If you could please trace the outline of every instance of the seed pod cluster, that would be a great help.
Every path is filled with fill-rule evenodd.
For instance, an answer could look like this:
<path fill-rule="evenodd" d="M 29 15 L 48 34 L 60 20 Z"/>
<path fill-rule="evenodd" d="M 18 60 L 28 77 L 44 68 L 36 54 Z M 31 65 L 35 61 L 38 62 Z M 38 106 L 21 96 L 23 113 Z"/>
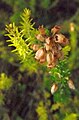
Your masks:
<path fill-rule="evenodd" d="M 49 36 L 46 35 L 45 28 L 43 26 L 39 26 L 38 30 L 39 32 L 39 34 L 35 35 L 37 40 L 41 42 L 40 46 L 39 44 L 36 44 L 32 45 L 32 49 L 36 52 L 35 55 L 35 59 L 39 61 L 41 63 L 45 63 L 45 62 L 47 63 L 47 67 L 50 68 L 51 68 L 55 67 L 59 59 L 63 59 L 64 57 L 63 53 L 62 52 L 62 48 L 69 44 L 69 40 L 62 34 L 59 33 L 60 27 L 61 26 L 56 26 L 58 25 L 54 26 L 51 30 L 51 35 Z"/>

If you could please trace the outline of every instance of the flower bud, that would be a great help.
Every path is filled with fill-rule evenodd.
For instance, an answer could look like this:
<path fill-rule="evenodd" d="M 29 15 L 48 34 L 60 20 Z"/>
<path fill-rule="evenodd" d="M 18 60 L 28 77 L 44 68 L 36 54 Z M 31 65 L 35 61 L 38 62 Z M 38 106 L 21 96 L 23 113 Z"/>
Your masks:
<path fill-rule="evenodd" d="M 36 52 L 35 57 L 38 61 L 39 60 L 44 56 L 45 52 L 43 48 L 41 48 Z"/>
<path fill-rule="evenodd" d="M 36 38 L 42 42 L 44 42 L 45 38 L 40 34 L 39 34 L 35 36 L 37 37 Z"/>
<path fill-rule="evenodd" d="M 54 83 L 51 88 L 51 94 L 54 94 L 58 89 L 58 85 Z"/>
<path fill-rule="evenodd" d="M 68 84 L 69 88 L 74 90 L 75 88 L 74 84 L 72 80 L 68 80 Z"/>

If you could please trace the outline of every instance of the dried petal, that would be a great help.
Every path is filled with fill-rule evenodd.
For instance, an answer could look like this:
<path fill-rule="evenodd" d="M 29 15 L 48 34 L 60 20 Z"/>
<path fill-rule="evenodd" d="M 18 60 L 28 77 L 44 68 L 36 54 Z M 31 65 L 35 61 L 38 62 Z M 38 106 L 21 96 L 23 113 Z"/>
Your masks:
<path fill-rule="evenodd" d="M 36 38 L 42 42 L 44 42 L 45 38 L 40 34 L 39 34 L 35 36 L 37 37 Z"/>
<path fill-rule="evenodd" d="M 51 88 L 51 94 L 54 94 L 58 89 L 58 85 L 54 83 Z"/>
<path fill-rule="evenodd" d="M 47 54 L 46 59 L 48 64 L 52 64 L 53 60 L 54 62 L 54 57 L 52 53 L 50 52 L 48 53 Z"/>
<path fill-rule="evenodd" d="M 58 44 L 57 43 L 57 47 L 59 51 L 62 50 L 62 46 Z"/>
<path fill-rule="evenodd" d="M 45 30 L 43 26 L 44 25 L 40 26 L 39 27 L 38 29 L 41 35 L 45 35 Z"/>
<path fill-rule="evenodd" d="M 35 44 L 34 44 L 30 47 L 35 51 L 39 50 L 39 45 Z"/>
<path fill-rule="evenodd" d="M 53 45 L 52 53 L 57 54 L 59 50 L 58 49 L 56 44 L 56 42 L 54 47 Z"/>
<path fill-rule="evenodd" d="M 46 51 L 52 50 L 52 44 L 48 44 L 46 43 L 44 44 Z"/>
<path fill-rule="evenodd" d="M 56 66 L 56 63 L 54 62 L 51 64 L 47 64 L 48 69 L 49 68 L 52 68 Z"/>
<path fill-rule="evenodd" d="M 49 68 L 53 68 L 53 65 L 51 64 L 47 64 L 48 69 Z"/>
<path fill-rule="evenodd" d="M 68 84 L 69 88 L 74 90 L 75 88 L 74 84 L 72 80 L 68 80 Z"/>
<path fill-rule="evenodd" d="M 58 43 L 62 43 L 63 41 L 64 38 L 65 40 L 65 36 L 61 34 L 56 34 L 55 37 L 55 42 Z"/>
<path fill-rule="evenodd" d="M 51 29 L 51 33 L 52 31 L 54 35 L 55 34 L 58 33 L 61 27 L 57 25 L 55 26 Z"/>
<path fill-rule="evenodd" d="M 44 63 L 46 60 L 46 56 L 45 55 L 40 59 L 40 63 Z"/>
<path fill-rule="evenodd" d="M 41 48 L 36 52 L 35 57 L 38 61 L 39 60 L 44 56 L 45 52 L 43 48 Z"/>
<path fill-rule="evenodd" d="M 59 51 L 57 54 L 57 58 L 60 59 L 64 59 L 64 53 L 63 55 L 62 51 Z"/>
<path fill-rule="evenodd" d="M 62 45 L 66 46 L 67 45 L 69 44 L 69 40 L 65 37 L 65 39 L 63 39 L 63 41 Z"/>
<path fill-rule="evenodd" d="M 52 43 L 51 42 L 51 41 L 50 37 L 49 37 L 45 39 L 45 42 L 48 44 Z"/>
<path fill-rule="evenodd" d="M 63 35 L 61 34 L 56 34 L 55 37 L 55 39 L 54 39 L 56 43 L 60 43 L 62 45 L 68 45 L 69 43 L 68 39 Z"/>

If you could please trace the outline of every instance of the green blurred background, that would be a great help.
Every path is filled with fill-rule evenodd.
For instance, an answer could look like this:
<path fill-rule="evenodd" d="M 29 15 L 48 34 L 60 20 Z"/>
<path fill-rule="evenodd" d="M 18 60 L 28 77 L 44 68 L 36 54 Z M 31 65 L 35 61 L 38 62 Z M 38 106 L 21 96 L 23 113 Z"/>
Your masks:
<path fill-rule="evenodd" d="M 38 28 L 39 25 L 43 25 L 49 29 L 53 26 L 56 25 L 60 25 L 62 26 L 62 30 L 61 32 L 67 36 L 69 38 L 71 46 L 71 51 L 69 57 L 69 67 L 71 71 L 71 78 L 72 78 L 77 89 L 78 92 L 79 89 L 79 0 L 0 0 L 0 120 L 79 120 L 79 95 L 77 91 L 76 93 L 73 91 L 71 91 L 71 97 L 70 97 L 68 102 L 62 103 L 57 103 L 53 100 L 53 96 L 51 95 L 49 90 L 48 85 L 46 82 L 47 75 L 42 72 L 44 71 L 40 70 L 40 71 L 36 73 L 32 71 L 28 71 L 27 67 L 23 64 L 20 64 L 16 55 L 10 52 L 12 48 L 8 47 L 8 43 L 6 41 L 8 38 L 3 35 L 7 32 L 5 32 L 5 25 L 14 22 L 18 25 L 20 20 L 20 16 L 24 9 L 25 8 L 29 8 L 32 12 L 32 16 L 33 20 L 35 23 L 35 28 Z M 72 32 L 72 26 L 74 30 Z"/>

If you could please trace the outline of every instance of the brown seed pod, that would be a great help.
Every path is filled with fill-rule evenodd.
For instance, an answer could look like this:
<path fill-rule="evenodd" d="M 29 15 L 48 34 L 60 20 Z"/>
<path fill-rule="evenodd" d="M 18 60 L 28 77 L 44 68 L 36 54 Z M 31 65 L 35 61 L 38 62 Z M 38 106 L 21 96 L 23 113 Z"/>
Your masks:
<path fill-rule="evenodd" d="M 46 60 L 46 55 L 42 56 L 42 58 L 40 58 L 40 63 L 44 63 Z"/>
<path fill-rule="evenodd" d="M 32 51 L 35 51 L 39 50 L 39 45 L 38 44 L 34 44 L 30 47 L 34 50 Z"/>
<path fill-rule="evenodd" d="M 44 36 L 40 35 L 42 34 L 37 34 L 39 35 L 36 35 L 36 38 L 42 42 L 44 42 L 45 39 Z"/>
<path fill-rule="evenodd" d="M 62 46 L 58 44 L 57 43 L 57 47 L 58 51 L 61 51 L 62 50 Z"/>
<path fill-rule="evenodd" d="M 44 36 L 46 35 L 45 30 L 46 29 L 42 26 L 44 25 L 40 26 L 39 25 L 38 31 L 39 29 L 40 34 Z"/>
<path fill-rule="evenodd" d="M 47 67 L 50 68 L 50 69 L 55 67 L 56 65 L 56 63 L 54 62 L 50 64 L 47 64 Z"/>
<path fill-rule="evenodd" d="M 46 59 L 48 64 L 52 64 L 53 60 L 54 62 L 54 57 L 52 53 L 50 51 L 48 54 L 47 52 Z"/>
<path fill-rule="evenodd" d="M 54 94 L 58 89 L 58 85 L 54 83 L 51 88 L 51 94 Z"/>
<path fill-rule="evenodd" d="M 64 54 L 61 52 L 63 51 L 59 51 L 57 54 L 57 59 L 64 59 Z"/>
<path fill-rule="evenodd" d="M 35 59 L 39 60 L 44 56 L 45 52 L 44 48 L 40 48 L 36 53 L 35 55 Z"/>
<path fill-rule="evenodd" d="M 52 53 L 54 50 L 54 53 L 58 53 L 58 51 L 59 51 L 56 43 L 55 42 L 55 46 L 52 47 Z"/>
<path fill-rule="evenodd" d="M 46 43 L 49 44 L 51 43 L 51 41 L 50 37 L 47 37 L 45 40 Z"/>
<path fill-rule="evenodd" d="M 55 42 L 65 46 L 66 45 L 70 44 L 69 43 L 68 39 L 62 34 L 56 34 L 54 37 Z"/>
<path fill-rule="evenodd" d="M 69 88 L 74 90 L 75 88 L 74 84 L 72 80 L 68 80 L 68 83 L 67 81 Z"/>
<path fill-rule="evenodd" d="M 65 46 L 69 44 L 69 39 L 65 38 L 63 41 L 63 45 Z"/>
<path fill-rule="evenodd" d="M 61 28 L 60 26 L 56 25 L 51 29 L 51 31 L 54 35 L 55 34 L 59 32 Z"/>
<path fill-rule="evenodd" d="M 52 44 L 48 44 L 46 43 L 44 44 L 46 51 L 52 50 Z"/>
<path fill-rule="evenodd" d="M 49 68 L 53 68 L 53 65 L 51 64 L 47 64 L 48 69 Z"/>

